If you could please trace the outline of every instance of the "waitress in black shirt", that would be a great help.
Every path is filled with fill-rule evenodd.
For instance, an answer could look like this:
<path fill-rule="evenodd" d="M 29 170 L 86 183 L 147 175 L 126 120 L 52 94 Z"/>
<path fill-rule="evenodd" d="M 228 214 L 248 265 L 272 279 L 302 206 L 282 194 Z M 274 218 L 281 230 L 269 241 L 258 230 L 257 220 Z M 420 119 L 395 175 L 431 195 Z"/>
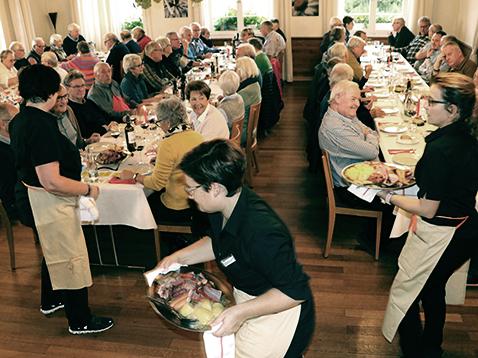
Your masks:
<path fill-rule="evenodd" d="M 402 351 L 405 357 L 441 357 L 446 308 L 445 297 L 445 287 L 450 276 L 478 251 L 478 220 L 475 203 L 478 186 L 478 163 L 477 124 L 471 116 L 475 100 L 475 88 L 471 79 L 459 73 L 447 73 L 436 76 L 431 86 L 431 95 L 428 100 L 428 121 L 439 128 L 425 138 L 426 146 L 422 157 L 416 166 L 415 175 L 419 189 L 418 199 L 379 191 L 380 196 L 387 202 L 397 206 L 415 215 L 407 241 L 399 257 L 399 270 L 392 286 L 383 327 L 383 333 L 390 342 L 398 329 Z M 419 313 L 420 300 L 425 312 L 425 324 L 422 329 Z"/>
<path fill-rule="evenodd" d="M 225 310 L 211 325 L 221 325 L 214 334 L 220 336 L 235 334 L 236 348 L 236 357 L 301 357 L 309 342 L 315 325 L 313 300 L 307 276 L 297 262 L 292 238 L 286 226 L 273 210 L 257 194 L 241 184 L 245 169 L 245 157 L 240 149 L 227 140 L 213 140 L 200 145 L 184 156 L 180 166 L 186 176 L 186 191 L 197 204 L 200 211 L 207 213 L 211 227 L 210 235 L 164 259 L 158 266 L 168 267 L 175 262 L 188 265 L 215 260 L 233 286 L 236 305 Z"/>
<path fill-rule="evenodd" d="M 81 182 L 81 162 L 78 150 L 58 129 L 56 117 L 49 113 L 56 103 L 61 78 L 52 68 L 37 64 L 26 68 L 19 74 L 19 91 L 25 103 L 19 114 L 12 119 L 9 128 L 19 183 L 28 194 L 19 197 L 30 200 L 19 200 L 18 205 L 19 210 L 29 210 L 29 202 L 33 212 L 34 223 L 37 229 L 44 257 L 42 264 L 41 303 L 40 311 L 47 316 L 64 307 L 69 325 L 69 332 L 73 334 L 82 334 L 100 332 L 110 328 L 113 324 L 112 319 L 90 315 L 87 287 L 92 285 L 87 252 L 78 212 L 78 197 L 82 194 L 96 199 L 100 193 L 98 187 Z"/>

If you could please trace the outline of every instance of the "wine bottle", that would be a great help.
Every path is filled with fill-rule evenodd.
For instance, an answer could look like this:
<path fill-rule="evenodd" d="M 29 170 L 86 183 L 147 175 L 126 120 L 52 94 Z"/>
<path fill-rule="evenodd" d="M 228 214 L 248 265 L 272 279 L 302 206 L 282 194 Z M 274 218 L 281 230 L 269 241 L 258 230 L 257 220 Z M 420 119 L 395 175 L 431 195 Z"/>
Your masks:
<path fill-rule="evenodd" d="M 185 87 L 186 89 L 186 76 L 183 74 L 181 74 L 180 81 L 180 97 L 183 102 L 186 98 Z"/>
<path fill-rule="evenodd" d="M 125 137 L 128 151 L 133 152 L 136 150 L 136 144 L 134 126 L 133 128 L 131 117 L 127 116 L 127 123 L 125 127 Z"/>

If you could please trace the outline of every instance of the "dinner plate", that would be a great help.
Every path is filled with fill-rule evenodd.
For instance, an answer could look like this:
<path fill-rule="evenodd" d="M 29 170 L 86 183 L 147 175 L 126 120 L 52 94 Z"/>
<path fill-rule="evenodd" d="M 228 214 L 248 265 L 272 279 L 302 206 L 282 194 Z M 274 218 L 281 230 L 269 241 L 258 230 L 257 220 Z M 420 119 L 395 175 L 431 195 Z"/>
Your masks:
<path fill-rule="evenodd" d="M 368 91 L 367 96 L 374 96 L 378 99 L 388 98 L 391 95 L 387 92 L 369 92 Z"/>
<path fill-rule="evenodd" d="M 397 108 L 381 108 L 385 114 L 391 114 L 398 113 L 399 111 L 399 109 Z"/>
<path fill-rule="evenodd" d="M 151 286 L 147 290 L 147 296 L 154 311 L 160 316 L 170 323 L 179 328 L 185 330 L 197 332 L 204 332 L 212 328 L 208 325 L 202 325 L 199 321 L 185 318 L 170 307 L 167 301 L 161 298 L 156 292 L 159 284 L 163 275 L 159 274 Z M 178 271 L 182 273 L 194 272 L 196 274 L 202 273 L 207 280 L 213 283 L 214 287 L 223 293 L 223 303 L 225 308 L 229 307 L 235 304 L 234 297 L 229 285 L 213 274 L 199 268 L 193 267 L 187 267 L 183 266 Z"/>
<path fill-rule="evenodd" d="M 86 146 L 86 150 L 94 153 L 98 153 L 109 149 L 115 149 L 116 145 L 114 143 L 108 142 L 95 142 L 97 143 L 88 144 L 90 145 Z"/>
<path fill-rule="evenodd" d="M 393 134 L 398 134 L 406 132 L 409 129 L 404 125 L 381 125 L 379 128 L 381 131 L 386 133 Z"/>
<path fill-rule="evenodd" d="M 415 166 L 418 161 L 418 160 L 414 155 L 407 153 L 398 153 L 400 154 L 393 155 L 392 158 L 393 162 L 397 164 L 408 166 Z"/>
<path fill-rule="evenodd" d="M 399 136 L 396 141 L 396 142 L 400 144 L 411 145 L 419 143 L 419 138 L 415 136 L 413 136 L 405 135 L 410 138 L 402 138 L 402 136 Z"/>
<path fill-rule="evenodd" d="M 377 88 L 381 87 L 385 87 L 385 83 L 377 82 L 372 82 L 368 81 L 366 84 L 366 86 L 373 87 L 377 87 Z"/>

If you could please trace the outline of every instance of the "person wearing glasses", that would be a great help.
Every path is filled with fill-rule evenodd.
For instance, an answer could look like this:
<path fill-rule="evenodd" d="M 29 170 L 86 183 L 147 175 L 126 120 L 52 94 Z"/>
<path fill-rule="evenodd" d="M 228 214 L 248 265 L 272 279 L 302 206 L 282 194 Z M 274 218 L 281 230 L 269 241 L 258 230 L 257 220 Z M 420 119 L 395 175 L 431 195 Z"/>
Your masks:
<path fill-rule="evenodd" d="M 71 141 L 71 143 L 79 149 L 83 149 L 88 144 L 98 142 L 101 137 L 99 133 L 93 133 L 87 139 L 83 139 L 79 124 L 73 111 L 68 105 L 68 93 L 65 86 L 60 84 L 60 90 L 59 88 L 57 99 L 51 111 L 58 119 L 58 127 L 61 133 Z"/>
<path fill-rule="evenodd" d="M 30 65 L 28 61 L 25 56 L 25 49 L 22 43 L 21 43 L 17 41 L 14 41 L 10 44 L 9 49 L 13 51 L 14 55 L 15 62 L 14 63 L 14 67 L 18 70 L 19 70 L 24 67 Z"/>
<path fill-rule="evenodd" d="M 16 196 L 16 201 L 19 212 L 33 212 L 33 217 L 28 225 L 37 229 L 43 256 L 41 267 L 41 313 L 48 317 L 64 307 L 70 334 L 90 334 L 106 331 L 113 326 L 112 318 L 93 316 L 88 303 L 88 287 L 92 286 L 92 282 L 87 249 L 81 226 L 78 204 L 79 196 L 88 196 L 96 200 L 99 195 L 99 187 L 81 182 L 81 160 L 77 147 L 59 131 L 56 117 L 49 112 L 56 105 L 61 78 L 53 68 L 39 64 L 26 67 L 19 73 L 19 93 L 25 102 L 20 111 L 10 122 L 9 130 L 18 178 Z"/>
<path fill-rule="evenodd" d="M 46 47 L 45 42 L 42 37 L 36 37 L 32 42 L 32 49 L 28 55 L 27 58 L 28 61 L 31 65 L 36 64 L 40 64 L 41 62 L 41 56 L 43 53 Z"/>
<path fill-rule="evenodd" d="M 136 108 L 142 104 L 147 104 L 157 102 L 163 97 L 159 95 L 151 97 L 148 91 L 145 79 L 143 73 L 143 64 L 140 56 L 136 54 L 127 54 L 123 60 L 123 67 L 125 75 L 120 86 L 123 96 L 130 108 Z"/>
<path fill-rule="evenodd" d="M 392 285 L 382 330 L 386 338 L 391 341 L 398 329 L 402 351 L 405 357 L 441 357 L 446 308 L 445 297 L 445 287 L 451 275 L 469 259 L 478 252 L 478 216 L 475 205 L 475 199 L 478 188 L 478 130 L 477 123 L 471 115 L 475 101 L 475 87 L 471 78 L 459 73 L 438 74 L 432 81 L 427 109 L 429 122 L 439 128 L 425 138 L 426 145 L 423 155 L 416 166 L 415 173 L 416 182 L 419 189 L 417 198 L 382 191 L 377 194 L 386 202 L 399 207 L 414 215 L 407 240 L 398 260 L 399 270 Z M 420 318 L 420 301 L 425 314 L 424 328 Z"/>
<path fill-rule="evenodd" d="M 188 196 L 185 190 L 184 174 L 178 167 L 185 154 L 204 141 L 202 135 L 192 129 L 189 124 L 186 109 L 179 99 L 172 97 L 160 102 L 155 110 L 159 127 L 164 131 L 165 136 L 158 146 L 155 165 L 152 175 L 146 176 L 126 170 L 122 171 L 120 175 L 121 179 L 133 179 L 156 192 L 147 198 L 156 222 L 184 222 L 191 221 L 192 212 L 188 200 Z"/>
<path fill-rule="evenodd" d="M 219 327 L 213 334 L 217 336 L 235 335 L 236 357 L 301 357 L 312 336 L 315 323 L 313 298 L 307 276 L 297 261 L 292 237 L 286 225 L 267 203 L 243 183 L 246 164 L 243 151 L 229 140 L 217 139 L 203 143 L 184 156 L 179 167 L 185 174 L 186 191 L 201 212 L 206 213 L 210 228 L 207 236 L 189 246 L 166 257 L 158 264 L 158 268 L 168 268 L 174 263 L 189 265 L 215 260 L 218 266 L 233 286 L 236 304 L 222 312 L 211 325 Z"/>
<path fill-rule="evenodd" d="M 125 55 L 130 53 L 129 49 L 121 42 L 115 34 L 111 33 L 107 33 L 104 37 L 104 44 L 106 48 L 109 52 L 106 62 L 111 66 L 112 70 L 112 77 L 116 82 L 120 83 L 123 77 L 122 68 L 122 62 Z"/>

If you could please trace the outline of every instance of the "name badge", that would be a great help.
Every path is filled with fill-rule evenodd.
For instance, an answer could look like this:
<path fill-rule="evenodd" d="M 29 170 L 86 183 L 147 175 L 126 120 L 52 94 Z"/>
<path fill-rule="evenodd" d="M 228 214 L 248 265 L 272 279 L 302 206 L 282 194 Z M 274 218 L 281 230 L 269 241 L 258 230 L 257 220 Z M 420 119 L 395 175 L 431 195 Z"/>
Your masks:
<path fill-rule="evenodd" d="M 235 257 L 231 254 L 231 255 L 225 258 L 220 261 L 223 266 L 226 267 L 227 267 L 236 261 Z"/>

